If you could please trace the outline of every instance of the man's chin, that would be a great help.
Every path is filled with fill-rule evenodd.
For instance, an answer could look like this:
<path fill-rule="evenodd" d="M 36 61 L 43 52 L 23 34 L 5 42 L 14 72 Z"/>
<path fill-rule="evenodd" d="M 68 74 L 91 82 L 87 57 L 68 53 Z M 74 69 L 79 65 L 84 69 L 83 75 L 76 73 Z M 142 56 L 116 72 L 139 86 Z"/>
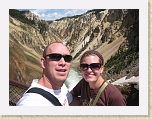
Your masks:
<path fill-rule="evenodd" d="M 67 76 L 58 76 L 58 79 L 57 80 L 62 82 L 63 81 L 64 82 L 67 78 Z"/>

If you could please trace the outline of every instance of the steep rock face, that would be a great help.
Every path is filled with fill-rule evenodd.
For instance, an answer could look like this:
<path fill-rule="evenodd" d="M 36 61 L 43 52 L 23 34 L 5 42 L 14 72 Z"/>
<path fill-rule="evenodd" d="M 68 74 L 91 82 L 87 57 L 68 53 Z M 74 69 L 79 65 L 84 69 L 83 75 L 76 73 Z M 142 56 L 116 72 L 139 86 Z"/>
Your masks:
<path fill-rule="evenodd" d="M 21 21 L 11 15 L 10 16 L 9 30 L 10 38 L 9 36 L 10 44 L 10 79 L 21 79 L 16 77 L 22 77 L 23 82 L 28 82 L 34 78 L 38 77 L 42 74 L 40 73 L 42 69 L 40 67 L 39 60 L 42 55 L 43 50 L 45 46 L 52 42 L 56 41 L 60 41 L 65 43 L 70 50 L 73 57 L 74 58 L 72 62 L 72 67 L 78 68 L 79 64 L 79 60 L 83 52 L 90 49 L 94 49 L 100 52 L 103 56 L 105 60 L 105 65 L 109 59 L 117 53 L 126 51 L 131 45 L 134 41 L 138 34 L 139 18 L 138 20 L 139 14 L 139 10 L 113 10 L 107 9 L 105 10 L 91 10 L 81 15 L 71 17 L 63 18 L 59 20 L 53 21 L 49 24 L 45 21 L 40 19 L 35 15 L 28 12 L 24 13 L 24 16 L 33 21 L 34 21 L 32 25 Z M 115 76 L 115 78 L 121 77 L 122 73 L 112 74 L 107 72 L 113 72 L 107 70 L 105 73 L 105 77 L 110 78 L 108 77 Z M 128 74 L 121 71 L 124 75 Z M 113 68 L 108 68 L 111 69 Z"/>
<path fill-rule="evenodd" d="M 57 36 L 51 34 L 55 34 L 51 32 L 53 31 L 46 31 L 41 33 L 40 29 L 38 29 L 34 27 L 27 24 L 25 24 L 11 17 L 10 18 L 9 30 L 10 34 L 14 37 L 14 40 L 20 44 L 28 47 L 35 50 L 36 52 L 40 54 L 43 50 L 46 45 L 52 42 L 59 40 L 59 38 L 55 39 L 56 37 Z M 45 22 L 46 24 L 47 26 L 47 22 Z"/>
<path fill-rule="evenodd" d="M 47 26 L 48 28 L 48 23 L 44 21 L 40 21 L 38 18 L 35 25 L 28 24 L 16 19 L 11 16 L 9 18 L 9 58 L 10 56 L 9 65 L 10 66 L 9 71 L 10 72 L 9 77 L 11 79 L 17 80 L 21 82 L 23 82 L 27 84 L 30 84 L 33 78 L 40 78 L 40 77 L 42 73 L 42 69 L 40 65 L 40 58 L 45 47 L 47 45 L 52 42 L 57 41 L 61 41 L 59 38 L 54 35 L 51 34 L 55 34 L 51 32 L 53 31 L 46 31 Z M 45 29 L 39 29 L 40 25 L 46 26 L 45 27 Z M 36 20 L 34 18 L 30 17 L 27 18 L 33 19 Z"/>
<path fill-rule="evenodd" d="M 131 26 L 130 22 L 130 18 L 134 24 L 135 18 L 133 17 L 125 17 L 128 15 L 129 11 L 130 10 L 103 10 L 105 11 L 99 10 L 101 11 L 91 11 L 86 13 L 82 15 L 77 17 L 77 16 L 71 18 L 66 18 L 56 21 L 54 21 L 49 25 L 50 29 L 54 31 L 55 33 L 60 34 L 60 37 L 67 40 L 67 45 L 69 48 L 74 58 L 74 60 L 78 58 L 82 52 L 83 51 L 91 49 L 96 49 L 100 47 L 102 47 L 103 44 L 113 42 L 113 41 L 121 38 L 123 41 L 129 36 L 125 35 L 129 32 L 129 29 Z M 117 48 L 118 51 L 120 44 Z M 128 45 L 126 40 L 126 46 Z M 109 57 L 105 60 L 109 59 L 110 55 Z"/>
<path fill-rule="evenodd" d="M 81 45 L 81 42 L 85 42 L 85 40 L 88 36 L 90 37 L 90 41 L 93 40 L 94 34 L 95 31 L 96 35 L 101 34 L 102 29 L 102 21 L 105 16 L 108 12 L 108 10 L 104 11 L 101 11 L 101 13 L 98 13 L 98 17 L 92 12 L 86 13 L 82 15 L 77 17 L 77 16 L 71 18 L 65 18 L 61 20 L 57 21 L 54 21 L 49 25 L 52 30 L 53 28 L 55 32 L 61 35 L 61 38 L 66 39 L 67 39 L 69 49 L 70 49 L 72 53 L 76 47 L 77 48 L 80 43 Z M 73 56 L 75 54 L 74 52 Z M 97 31 L 98 28 L 98 33 Z"/>

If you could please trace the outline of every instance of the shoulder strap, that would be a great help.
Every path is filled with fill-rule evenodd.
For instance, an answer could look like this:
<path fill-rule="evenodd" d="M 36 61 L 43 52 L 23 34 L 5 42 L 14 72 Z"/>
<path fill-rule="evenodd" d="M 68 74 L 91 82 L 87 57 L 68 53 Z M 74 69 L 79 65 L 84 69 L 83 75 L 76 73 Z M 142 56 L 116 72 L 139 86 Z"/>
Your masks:
<path fill-rule="evenodd" d="M 102 92 L 108 84 L 107 80 L 106 82 L 103 83 L 105 84 L 103 84 L 98 92 L 96 97 L 92 105 L 93 106 L 95 106 L 97 102 L 97 101 L 99 98 Z"/>
<path fill-rule="evenodd" d="M 62 106 L 58 99 L 53 95 L 50 93 L 40 88 L 37 88 L 35 87 L 30 89 L 25 93 L 36 93 L 41 95 L 47 99 L 53 104 L 56 106 Z"/>

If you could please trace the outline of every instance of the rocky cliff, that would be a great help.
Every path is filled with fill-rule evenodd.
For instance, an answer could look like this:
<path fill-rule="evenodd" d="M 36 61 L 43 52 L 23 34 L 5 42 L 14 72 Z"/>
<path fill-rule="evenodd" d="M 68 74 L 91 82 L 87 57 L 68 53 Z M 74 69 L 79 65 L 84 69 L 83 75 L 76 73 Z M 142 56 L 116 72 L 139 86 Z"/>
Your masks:
<path fill-rule="evenodd" d="M 62 18 L 54 21 L 48 21 L 40 20 L 37 16 L 33 14 L 29 11 L 21 11 L 10 9 L 9 24 L 9 61 L 9 70 L 10 74 L 9 78 L 23 82 L 29 84 L 33 78 L 40 78 L 41 74 L 42 69 L 41 69 L 39 61 L 43 51 L 44 47 L 50 43 L 55 41 L 59 41 L 64 42 L 67 47 L 69 48 L 72 55 L 73 56 L 72 67 L 79 69 L 79 59 L 83 52 L 90 49 L 94 49 L 100 52 L 103 56 L 105 60 L 105 73 L 102 75 L 107 79 L 116 79 L 125 76 L 129 77 L 135 75 L 139 75 L 139 65 L 138 61 L 139 57 L 139 10 L 133 9 L 99 9 L 91 10 L 81 15 L 69 17 Z"/>

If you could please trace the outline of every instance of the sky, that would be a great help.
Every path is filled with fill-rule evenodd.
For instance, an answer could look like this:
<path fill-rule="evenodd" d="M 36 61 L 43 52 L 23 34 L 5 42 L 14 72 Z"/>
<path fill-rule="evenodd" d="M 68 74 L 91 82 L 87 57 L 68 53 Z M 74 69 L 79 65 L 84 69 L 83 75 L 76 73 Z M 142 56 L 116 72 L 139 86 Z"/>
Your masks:
<path fill-rule="evenodd" d="M 82 14 L 88 11 L 90 9 L 29 9 L 30 11 L 36 15 L 38 15 L 41 20 L 46 20 L 46 21 L 50 20 L 54 20 L 59 19 L 63 17 L 71 16 L 78 15 Z"/>

